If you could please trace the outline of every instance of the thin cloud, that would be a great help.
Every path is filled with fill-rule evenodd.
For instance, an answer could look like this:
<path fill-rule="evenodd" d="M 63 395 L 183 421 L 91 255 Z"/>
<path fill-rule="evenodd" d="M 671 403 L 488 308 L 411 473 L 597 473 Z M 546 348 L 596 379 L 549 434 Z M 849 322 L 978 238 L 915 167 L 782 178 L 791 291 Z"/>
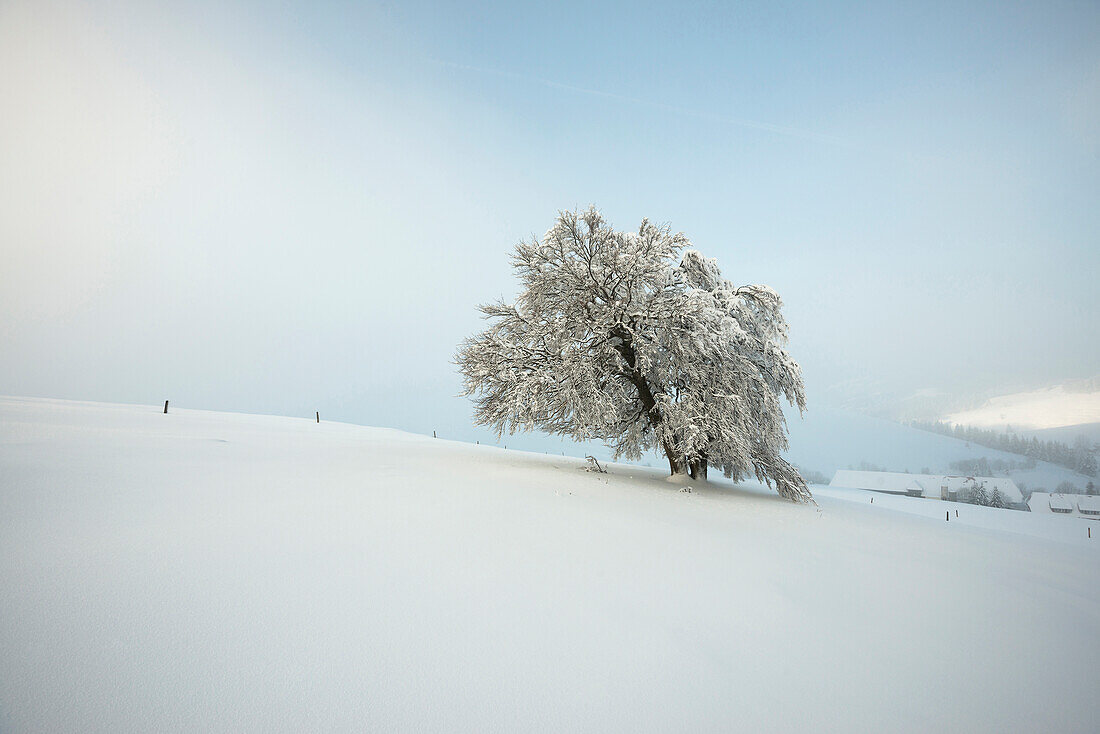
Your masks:
<path fill-rule="evenodd" d="M 449 68 L 480 73 L 518 81 L 537 84 L 553 89 L 630 104 L 658 109 L 672 113 L 790 137 L 852 149 L 861 147 L 845 139 L 809 130 L 762 121 L 717 114 L 651 100 L 568 84 L 521 73 L 430 58 L 433 63 Z"/>

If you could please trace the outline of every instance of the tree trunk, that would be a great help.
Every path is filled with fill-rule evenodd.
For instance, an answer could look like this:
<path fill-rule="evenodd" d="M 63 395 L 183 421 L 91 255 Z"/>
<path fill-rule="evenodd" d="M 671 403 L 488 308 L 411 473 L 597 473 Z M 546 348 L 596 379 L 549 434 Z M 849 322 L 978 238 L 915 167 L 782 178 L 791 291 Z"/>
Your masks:
<path fill-rule="evenodd" d="M 616 328 L 611 331 L 612 336 L 618 337 L 621 343 L 615 347 L 623 358 L 628 369 L 622 374 L 633 383 L 636 388 L 650 426 L 654 431 L 664 419 L 657 406 L 656 399 L 648 382 L 637 366 L 637 356 L 634 349 L 630 332 L 623 328 Z M 688 467 L 686 457 L 679 455 L 667 446 L 662 446 L 668 459 L 672 476 L 680 475 L 688 473 Z"/>
<path fill-rule="evenodd" d="M 708 472 L 708 462 L 706 458 L 701 457 L 691 461 L 689 464 L 689 474 L 693 480 L 701 480 L 706 481 Z"/>
<path fill-rule="evenodd" d="M 679 456 L 665 448 L 666 454 L 667 455 L 670 467 L 670 472 L 671 476 L 682 475 L 687 474 L 689 470 L 685 457 Z"/>

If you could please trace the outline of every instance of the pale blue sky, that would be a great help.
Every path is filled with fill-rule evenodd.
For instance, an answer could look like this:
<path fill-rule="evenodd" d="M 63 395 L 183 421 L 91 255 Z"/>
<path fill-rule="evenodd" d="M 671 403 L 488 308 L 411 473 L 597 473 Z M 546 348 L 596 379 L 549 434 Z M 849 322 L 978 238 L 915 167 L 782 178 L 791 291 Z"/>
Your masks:
<path fill-rule="evenodd" d="M 473 437 L 451 358 L 459 340 L 479 327 L 475 304 L 515 292 L 506 257 L 516 240 L 545 231 L 558 209 L 596 204 L 622 229 L 647 216 L 681 229 L 736 282 L 768 282 L 786 301 L 794 354 L 804 365 L 811 409 L 869 395 L 899 396 L 927 388 L 961 392 L 1028 387 L 1099 373 L 1100 5 L 1093 3 L 683 3 L 576 5 L 365 3 L 194 4 L 9 2 L 0 9 L 0 393 L 153 403 L 168 397 L 191 407 L 329 416 L 359 422 Z"/>

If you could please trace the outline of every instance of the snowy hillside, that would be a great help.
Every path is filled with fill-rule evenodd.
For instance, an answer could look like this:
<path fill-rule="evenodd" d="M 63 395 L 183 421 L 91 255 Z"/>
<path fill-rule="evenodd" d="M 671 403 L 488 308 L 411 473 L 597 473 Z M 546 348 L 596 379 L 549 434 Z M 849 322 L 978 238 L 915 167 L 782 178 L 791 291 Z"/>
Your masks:
<path fill-rule="evenodd" d="M 945 420 L 950 423 L 985 428 L 1003 429 L 1010 426 L 1017 431 L 1037 431 L 1100 423 L 1100 387 L 1095 379 L 1051 387 L 1046 389 L 1000 396 L 989 399 L 981 407 L 949 414 Z"/>
<path fill-rule="evenodd" d="M 474 446 L 380 429 L 288 418 L 0 397 L 0 731 L 181 731 L 1095 731 L 1100 709 L 1095 693 L 1095 630 L 1100 628 L 1100 539 L 1085 536 L 1087 521 L 962 506 L 959 519 L 945 522 L 941 503 L 816 487 L 820 509 L 785 502 L 766 489 L 715 482 L 684 494 L 656 469 L 616 465 L 605 475 L 585 473 L 577 459 Z"/>

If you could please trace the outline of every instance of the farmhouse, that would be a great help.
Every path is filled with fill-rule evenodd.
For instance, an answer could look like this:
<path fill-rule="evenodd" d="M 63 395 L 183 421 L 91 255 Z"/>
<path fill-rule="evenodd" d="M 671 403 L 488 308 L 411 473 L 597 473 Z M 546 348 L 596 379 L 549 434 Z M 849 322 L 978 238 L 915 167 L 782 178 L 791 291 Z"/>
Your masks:
<path fill-rule="evenodd" d="M 1100 496 L 1034 492 L 1028 500 L 1028 507 L 1031 512 L 1052 514 L 1100 520 Z"/>
<path fill-rule="evenodd" d="M 958 500 L 960 491 L 972 489 L 983 484 L 987 492 L 999 491 L 1009 503 L 1023 503 L 1022 493 L 1011 479 L 1003 477 L 979 477 L 870 471 L 837 470 L 829 486 L 870 490 L 885 493 L 954 501 Z"/>

